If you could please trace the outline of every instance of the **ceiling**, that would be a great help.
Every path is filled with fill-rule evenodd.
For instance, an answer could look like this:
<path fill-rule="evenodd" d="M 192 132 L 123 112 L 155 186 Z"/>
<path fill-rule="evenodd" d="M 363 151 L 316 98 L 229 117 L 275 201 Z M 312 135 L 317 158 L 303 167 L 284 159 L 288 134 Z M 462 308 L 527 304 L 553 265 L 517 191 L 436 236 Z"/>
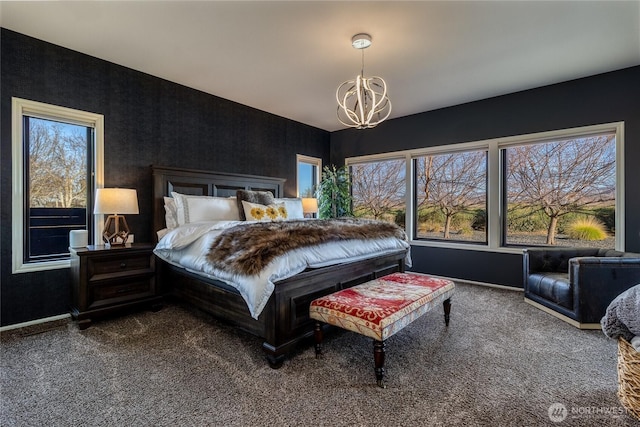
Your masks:
<path fill-rule="evenodd" d="M 370 33 L 374 42 L 365 52 L 365 76 L 379 75 L 386 80 L 393 108 L 391 118 L 403 116 L 632 66 L 640 64 L 640 0 L 623 2 L 603 1 L 377 1 L 82 1 L 0 1 L 0 24 L 6 28 L 246 105 L 330 131 L 345 128 L 336 119 L 335 89 L 342 82 L 356 77 L 361 67 L 361 52 L 351 47 L 351 37 L 358 32 Z"/>

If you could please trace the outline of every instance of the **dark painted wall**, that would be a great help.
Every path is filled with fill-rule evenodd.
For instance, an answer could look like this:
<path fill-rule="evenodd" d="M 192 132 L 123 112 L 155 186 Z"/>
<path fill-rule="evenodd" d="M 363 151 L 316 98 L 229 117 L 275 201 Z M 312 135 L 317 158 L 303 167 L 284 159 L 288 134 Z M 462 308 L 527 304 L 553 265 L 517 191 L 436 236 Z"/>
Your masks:
<path fill-rule="evenodd" d="M 0 201 L 1 307 L 0 325 L 6 325 L 66 313 L 68 309 L 70 288 L 68 269 L 11 275 L 11 97 L 18 97 L 101 114 L 105 115 L 105 186 L 129 187 L 138 189 L 140 213 L 126 218 L 138 241 L 152 241 L 151 182 L 150 164 L 157 165 L 271 176 L 286 178 L 285 194 L 293 197 L 296 191 L 296 153 L 322 158 L 325 164 L 329 159 L 329 136 L 328 132 L 258 110 L 7 30 L 1 29 L 0 133 L 1 143 L 1 197 Z"/>
<path fill-rule="evenodd" d="M 371 130 L 360 131 L 351 129 L 331 133 L 331 161 L 335 164 L 344 164 L 344 158 L 349 157 L 458 143 L 621 121 L 625 122 L 625 184 L 626 251 L 640 252 L 640 132 L 640 65 L 631 68 L 465 104 L 390 120 Z M 522 256 L 517 254 L 413 246 L 412 250 L 414 265 L 412 270 L 456 278 L 513 286 L 522 287 Z"/>
<path fill-rule="evenodd" d="M 626 203 L 627 250 L 640 251 L 640 167 L 640 67 L 633 68 L 388 121 L 371 130 L 327 132 L 270 114 L 10 31 L 2 29 L 0 35 L 0 181 L 1 194 L 0 203 L 0 326 L 66 313 L 69 297 L 69 274 L 67 269 L 38 273 L 11 275 L 11 100 L 12 96 L 103 114 L 105 118 L 105 186 L 137 187 L 141 214 L 127 217 L 137 241 L 152 241 L 150 164 L 283 177 L 288 180 L 284 191 L 289 195 L 295 194 L 296 154 L 306 154 L 340 165 L 346 157 L 400 150 L 470 141 L 608 122 L 625 121 Z M 414 246 L 413 250 L 414 270 L 484 282 L 521 286 L 521 255 Z"/>

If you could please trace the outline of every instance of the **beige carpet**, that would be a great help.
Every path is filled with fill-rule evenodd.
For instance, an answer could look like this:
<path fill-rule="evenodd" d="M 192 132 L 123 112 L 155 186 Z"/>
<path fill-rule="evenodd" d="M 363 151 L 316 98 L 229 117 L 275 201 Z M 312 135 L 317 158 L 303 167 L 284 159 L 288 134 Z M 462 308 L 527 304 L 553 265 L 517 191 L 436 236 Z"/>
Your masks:
<path fill-rule="evenodd" d="M 640 424 L 625 414 L 616 396 L 616 343 L 597 331 L 581 331 L 523 302 L 523 293 L 459 284 L 452 300 L 451 325 L 445 328 L 441 309 L 432 311 L 387 341 L 387 390 L 375 386 L 371 339 L 335 329 L 325 336 L 324 358 L 316 361 L 312 345 L 304 346 L 278 370 L 271 370 L 263 358 L 259 339 L 236 331 L 208 316 L 172 303 L 157 313 L 143 312 L 99 322 L 82 332 L 72 323 L 28 336 L 5 332 L 1 348 L 1 399 L 0 426 L 232 426 L 284 425 L 361 426 L 630 426 Z M 552 423 L 548 409 L 555 404 L 555 416 L 567 415 L 562 422 Z"/>

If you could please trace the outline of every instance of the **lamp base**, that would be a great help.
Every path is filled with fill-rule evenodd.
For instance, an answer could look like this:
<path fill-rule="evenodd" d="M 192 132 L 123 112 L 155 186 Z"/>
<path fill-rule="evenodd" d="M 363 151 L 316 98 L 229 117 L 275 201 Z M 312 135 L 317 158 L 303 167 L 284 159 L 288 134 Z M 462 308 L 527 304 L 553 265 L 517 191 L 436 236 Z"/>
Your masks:
<path fill-rule="evenodd" d="M 104 226 L 103 239 L 106 245 L 114 246 L 127 244 L 126 243 L 129 233 L 128 225 L 124 216 L 115 214 L 116 215 L 109 215 L 106 220 Z"/>

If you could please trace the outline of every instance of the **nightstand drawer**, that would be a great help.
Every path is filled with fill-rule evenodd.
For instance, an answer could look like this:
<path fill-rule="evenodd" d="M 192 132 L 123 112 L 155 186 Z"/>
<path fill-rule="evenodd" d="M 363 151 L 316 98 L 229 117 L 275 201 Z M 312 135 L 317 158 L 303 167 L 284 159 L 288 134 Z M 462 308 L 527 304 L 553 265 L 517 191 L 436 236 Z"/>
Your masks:
<path fill-rule="evenodd" d="M 153 255 L 142 253 L 140 254 L 124 254 L 121 256 L 95 257 L 88 259 L 88 266 L 89 280 L 92 281 L 101 279 L 103 275 L 111 275 L 119 273 L 129 275 L 133 272 L 154 272 L 154 260 Z"/>
<path fill-rule="evenodd" d="M 135 309 L 147 305 L 156 310 L 161 308 L 162 296 L 158 295 L 156 284 L 156 262 L 152 244 L 139 243 L 110 247 L 90 245 L 84 248 L 70 248 L 71 260 L 72 292 L 71 297 L 71 313 L 81 330 L 90 326 L 93 319 Z"/>
<path fill-rule="evenodd" d="M 124 301 L 131 301 L 140 298 L 145 298 L 155 294 L 155 281 L 153 277 L 145 276 L 116 282 L 106 282 L 89 286 L 89 308 L 94 308 L 106 305 L 115 304 Z"/>

